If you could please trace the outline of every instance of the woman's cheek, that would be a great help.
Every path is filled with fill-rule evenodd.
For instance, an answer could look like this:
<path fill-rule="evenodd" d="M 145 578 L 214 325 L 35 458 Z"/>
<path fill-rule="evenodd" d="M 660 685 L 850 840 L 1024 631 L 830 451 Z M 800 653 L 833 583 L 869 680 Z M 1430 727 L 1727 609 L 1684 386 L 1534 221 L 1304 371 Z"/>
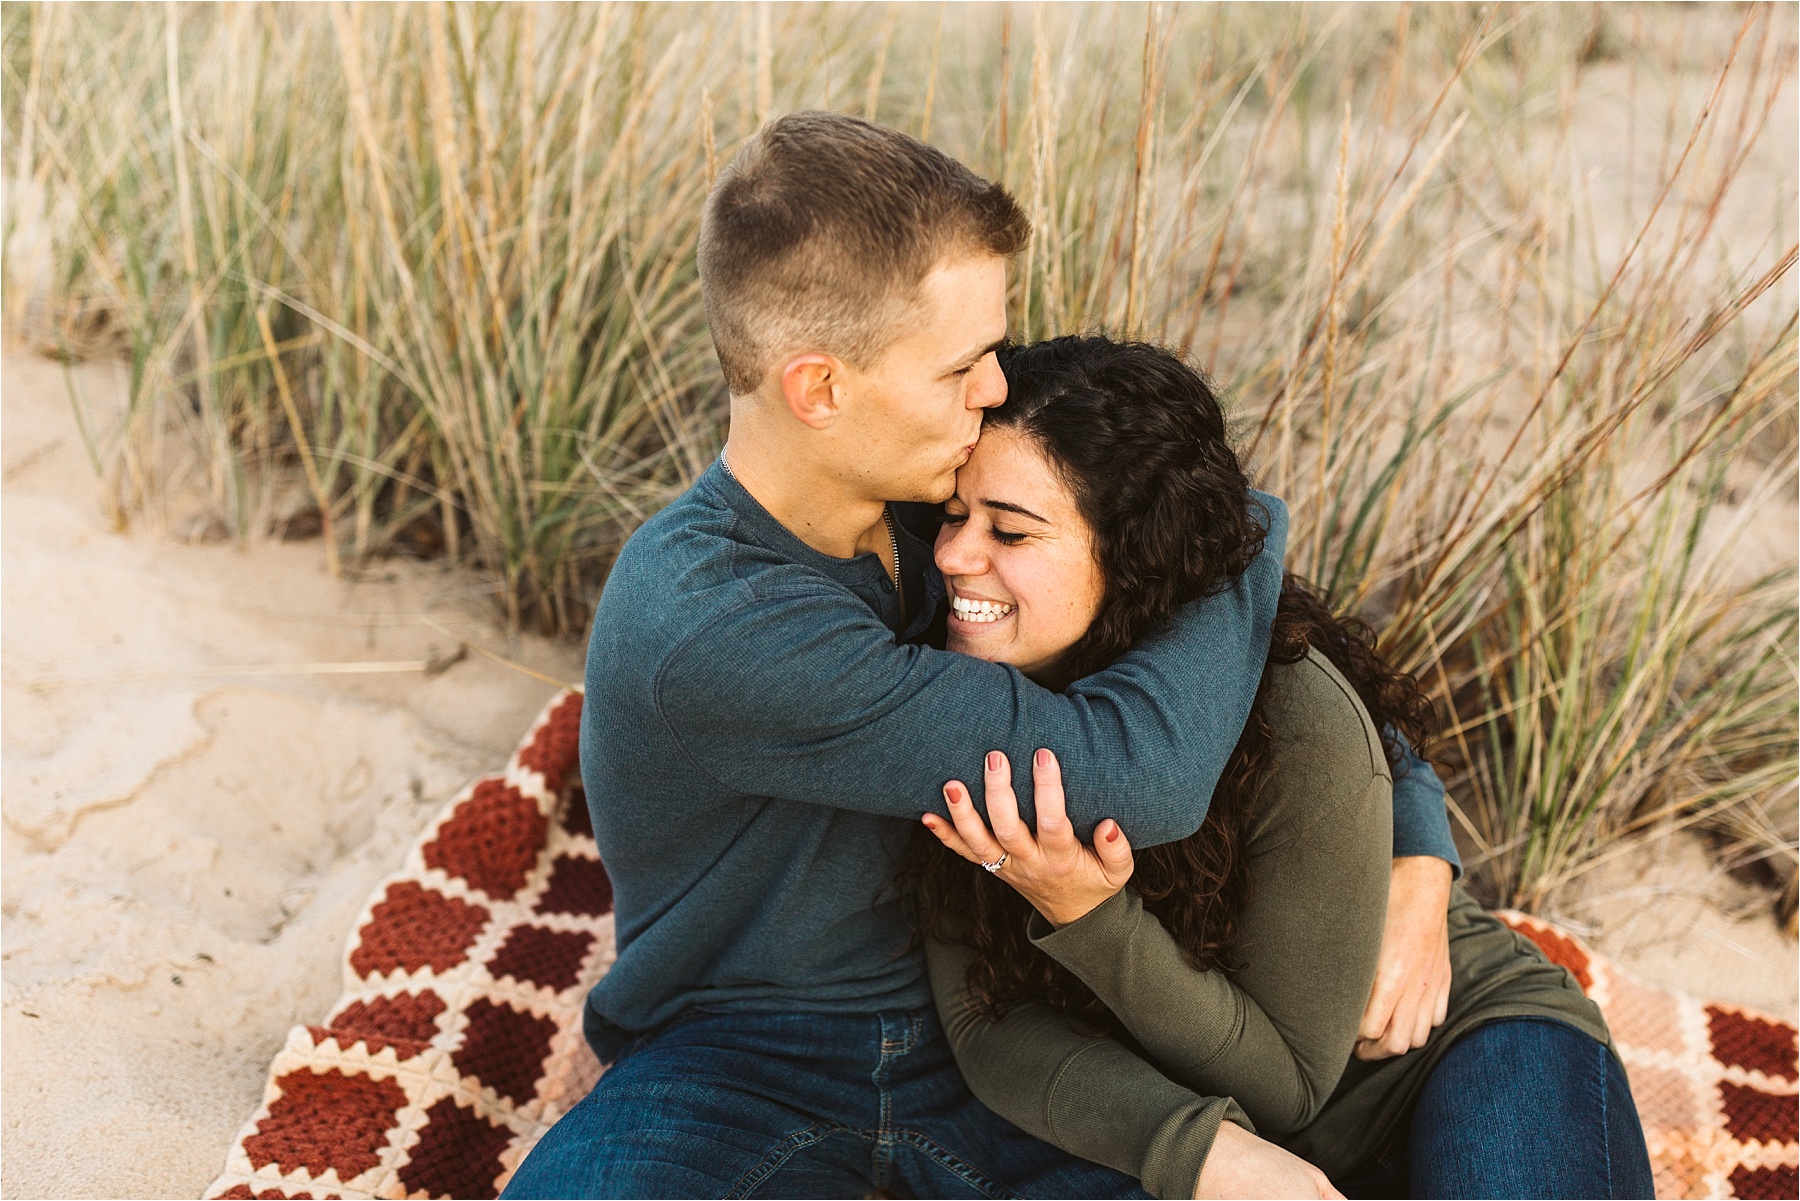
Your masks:
<path fill-rule="evenodd" d="M 1033 614 L 1032 638 L 1047 653 L 1059 653 L 1075 642 L 1085 631 L 1085 624 L 1081 619 L 1079 602 L 1071 597 L 1068 588 L 1068 581 L 1059 581 L 1056 577 L 1039 580 L 1036 594 L 1040 600 Z"/>

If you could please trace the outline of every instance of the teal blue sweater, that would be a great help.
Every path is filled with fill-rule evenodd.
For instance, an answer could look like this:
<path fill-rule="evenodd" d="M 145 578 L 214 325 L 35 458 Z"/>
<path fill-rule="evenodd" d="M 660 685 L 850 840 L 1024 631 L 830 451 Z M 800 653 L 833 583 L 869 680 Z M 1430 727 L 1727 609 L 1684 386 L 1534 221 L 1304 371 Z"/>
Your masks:
<path fill-rule="evenodd" d="M 1180 839 L 1198 829 L 1260 681 L 1281 580 L 1287 521 L 1282 502 L 1259 494 L 1269 529 L 1263 554 L 1229 591 L 1189 605 L 1162 634 L 1061 694 L 1043 690 L 1012 668 L 924 646 L 943 604 L 943 584 L 931 564 L 932 511 L 908 506 L 900 543 L 908 618 L 877 556 L 835 559 L 811 550 L 715 465 L 683 496 L 644 525 L 620 553 L 595 616 L 586 669 L 581 766 L 599 848 L 614 883 L 618 960 L 588 998 L 587 1033 L 604 1062 L 627 1036 L 666 1023 L 691 1006 L 866 1012 L 931 1004 L 930 985 L 891 886 L 896 861 L 923 811 L 945 812 L 940 788 L 952 777 L 978 783 L 987 750 L 1007 752 L 1029 818 L 1031 752 L 1044 745 L 1060 757 L 1073 823 L 1084 833 L 1111 815 L 1139 847 Z M 1453 855 L 1440 785 L 1422 767 L 1404 803 L 1396 789 L 1396 852 Z"/>

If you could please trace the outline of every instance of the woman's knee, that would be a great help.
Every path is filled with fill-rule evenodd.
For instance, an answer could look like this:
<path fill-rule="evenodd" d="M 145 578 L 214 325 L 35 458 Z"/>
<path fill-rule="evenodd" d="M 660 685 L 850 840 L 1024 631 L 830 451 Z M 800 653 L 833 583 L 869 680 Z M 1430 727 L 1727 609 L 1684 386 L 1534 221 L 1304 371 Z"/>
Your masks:
<path fill-rule="evenodd" d="M 1649 1168 L 1641 1131 L 1622 1068 L 1604 1045 L 1574 1027 L 1551 1019 L 1521 1018 L 1489 1022 L 1457 1040 L 1434 1067 L 1412 1116 L 1408 1158 L 1415 1195 L 1468 1197 L 1651 1196 Z"/>

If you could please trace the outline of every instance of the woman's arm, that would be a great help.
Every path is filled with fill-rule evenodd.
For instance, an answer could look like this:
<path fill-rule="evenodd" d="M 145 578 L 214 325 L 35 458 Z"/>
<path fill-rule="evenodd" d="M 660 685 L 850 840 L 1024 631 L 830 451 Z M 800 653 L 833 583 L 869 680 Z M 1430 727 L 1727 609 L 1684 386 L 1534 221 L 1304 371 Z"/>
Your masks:
<path fill-rule="evenodd" d="M 1041 916 L 1032 918 L 1032 941 L 1084 979 L 1165 1072 L 1199 1092 L 1231 1095 L 1266 1133 L 1285 1134 L 1309 1123 L 1331 1095 L 1351 1054 L 1379 955 L 1389 869 L 1388 781 L 1374 776 L 1361 789 L 1320 810 L 1306 828 L 1258 857 L 1252 868 L 1255 892 L 1241 922 L 1236 950 L 1246 966 L 1234 979 L 1220 970 L 1198 972 L 1189 966 L 1171 935 L 1128 888 L 1073 923 L 1054 930 Z"/>
<path fill-rule="evenodd" d="M 1137 1177 L 1157 1197 L 1190 1197 L 1221 1122 L 1228 1119 L 1250 1129 L 1250 1121 L 1229 1098 L 1203 1097 L 1172 1081 L 1114 1039 L 1082 1033 L 1042 1003 L 1015 1005 L 997 1023 L 977 1013 L 964 986 L 972 953 L 967 947 L 932 941 L 926 952 L 937 1008 L 957 1062 L 975 1097 L 1023 1130 L 1075 1154 Z"/>
<path fill-rule="evenodd" d="M 1352 736 L 1336 754 L 1327 735 L 1323 752 L 1291 761 L 1264 793 L 1260 835 L 1252 841 L 1254 896 L 1243 916 L 1235 949 L 1248 963 L 1235 980 L 1218 971 L 1195 972 L 1161 924 L 1121 885 L 1132 870 L 1126 841 L 1104 822 L 1093 850 L 1076 843 L 1063 815 L 1055 759 L 1040 754 L 1033 767 L 1041 842 L 1021 826 L 1002 770 L 987 779 L 991 834 L 966 798 L 951 793 L 954 827 L 932 816 L 925 822 L 951 849 L 977 862 L 997 859 L 996 833 L 1009 854 L 999 874 L 1037 906 L 1032 937 L 1088 984 L 1163 1069 L 1198 1092 L 1233 1096 L 1260 1126 L 1282 1133 L 1309 1123 L 1333 1091 L 1351 1052 L 1379 955 L 1388 881 L 1392 790 L 1365 748 L 1359 761 Z"/>
<path fill-rule="evenodd" d="M 976 1014 L 964 984 L 972 954 L 966 947 L 934 942 L 926 948 L 936 1003 L 959 1066 L 976 1097 L 1019 1127 L 1068 1151 L 1137 1177 L 1148 1191 L 1161 1198 L 1239 1197 L 1340 1197 L 1320 1171 L 1285 1150 L 1257 1137 L 1241 1109 L 1229 1098 L 1201 1097 L 1169 1079 L 1112 1038 L 1081 1033 L 1042 1003 L 1015 1006 L 998 1022 Z"/>

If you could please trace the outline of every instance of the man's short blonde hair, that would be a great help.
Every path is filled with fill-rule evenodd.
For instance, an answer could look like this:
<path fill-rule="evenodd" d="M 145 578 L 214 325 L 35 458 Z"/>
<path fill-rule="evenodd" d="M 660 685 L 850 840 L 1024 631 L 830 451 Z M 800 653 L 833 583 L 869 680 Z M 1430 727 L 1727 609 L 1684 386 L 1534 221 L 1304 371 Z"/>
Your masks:
<path fill-rule="evenodd" d="M 698 262 L 703 299 L 716 351 L 732 394 L 752 394 L 781 354 L 820 350 L 862 367 L 878 359 L 898 334 L 901 316 L 917 299 L 919 285 L 932 268 L 950 256 L 966 253 L 1011 257 L 1026 245 L 1031 225 L 1012 196 L 937 149 L 899 132 L 841 114 L 808 111 L 787 115 L 767 125 L 733 156 L 708 196 L 699 242 Z"/>

